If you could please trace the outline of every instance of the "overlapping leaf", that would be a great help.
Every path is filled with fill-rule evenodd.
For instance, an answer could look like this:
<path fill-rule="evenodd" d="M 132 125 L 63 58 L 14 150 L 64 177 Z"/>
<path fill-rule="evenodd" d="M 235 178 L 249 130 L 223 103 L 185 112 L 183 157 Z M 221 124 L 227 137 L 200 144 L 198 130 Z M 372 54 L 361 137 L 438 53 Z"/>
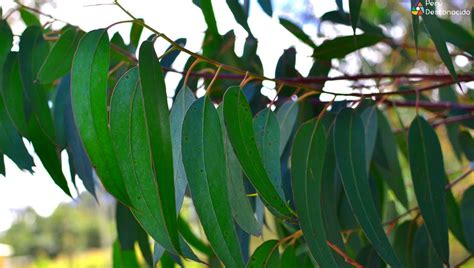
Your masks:
<path fill-rule="evenodd" d="M 333 58 L 342 58 L 348 54 L 362 48 L 367 47 L 374 45 L 383 40 L 383 37 L 377 35 L 363 34 L 352 36 L 344 36 L 333 38 L 335 39 L 325 41 L 321 45 L 314 49 L 313 57 L 317 59 L 324 60 L 329 60 Z"/>
<path fill-rule="evenodd" d="M 448 264 L 449 262 L 448 227 L 446 210 L 445 187 L 446 177 L 440 144 L 435 132 L 429 123 L 418 115 L 412 122 L 409 131 L 408 143 L 410 167 L 416 198 L 430 238 L 436 251 L 443 262 Z"/>
<path fill-rule="evenodd" d="M 226 167 L 224 146 L 218 114 L 208 97 L 204 97 L 193 103 L 186 114 L 183 125 L 182 143 L 183 161 L 193 201 L 207 237 L 214 251 L 226 267 L 243 267 L 243 260 L 231 213 L 231 207 L 228 199 Z"/>
<path fill-rule="evenodd" d="M 342 182 L 354 215 L 364 231 L 367 237 L 383 260 L 392 266 L 401 266 L 400 262 L 397 257 L 387 238 L 380 222 L 380 218 L 373 203 L 370 193 L 370 189 L 366 167 L 356 162 L 361 159 L 365 160 L 365 135 L 362 121 L 358 115 L 350 109 L 346 108 L 337 114 L 334 132 L 334 148 L 336 156 L 338 170 L 340 171 Z"/>
<path fill-rule="evenodd" d="M 224 115 L 225 123 L 230 142 L 245 173 L 256 189 L 259 195 L 268 207 L 273 210 L 276 214 L 286 217 L 291 217 L 291 211 L 283 200 L 279 195 L 266 170 L 262 159 L 258 150 L 252 125 L 252 118 L 249 105 L 245 97 L 238 87 L 231 87 L 226 92 L 224 96 Z"/>

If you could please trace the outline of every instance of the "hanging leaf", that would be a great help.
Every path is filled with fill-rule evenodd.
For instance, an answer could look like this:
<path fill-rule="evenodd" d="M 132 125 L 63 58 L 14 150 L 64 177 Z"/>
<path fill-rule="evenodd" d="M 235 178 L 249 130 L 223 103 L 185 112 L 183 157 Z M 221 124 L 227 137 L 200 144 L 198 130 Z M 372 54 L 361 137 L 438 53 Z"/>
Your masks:
<path fill-rule="evenodd" d="M 121 173 L 113 147 L 112 142 L 108 128 L 107 99 L 107 77 L 109 66 L 109 58 L 110 48 L 108 36 L 105 28 L 88 32 L 81 40 L 79 44 L 73 61 L 71 75 L 71 96 L 74 119 L 84 146 L 87 153 L 99 177 L 107 191 L 123 203 L 127 205 L 131 205 L 131 203 L 125 187 L 124 179 Z"/>
<path fill-rule="evenodd" d="M 171 233 L 166 227 L 157 184 L 153 173 L 153 169 L 151 159 L 151 150 L 150 145 L 147 140 L 146 126 L 143 107 L 143 102 L 140 95 L 140 87 L 137 67 L 129 71 L 118 81 L 111 100 L 110 123 L 110 132 L 118 162 L 124 178 L 127 178 L 126 189 L 131 199 L 133 213 L 143 227 L 153 238 L 156 241 L 166 249 L 170 251 L 177 252 L 172 242 Z M 176 210 L 170 215 L 176 215 Z"/>
<path fill-rule="evenodd" d="M 226 185 L 226 168 L 224 147 L 219 120 L 217 112 L 207 96 L 193 103 L 186 114 L 183 124 L 182 145 L 183 161 L 193 201 L 207 237 L 214 251 L 226 267 L 243 267 L 243 260 L 237 236 L 232 219 L 231 210 Z"/>
<path fill-rule="evenodd" d="M 70 28 L 62 34 L 49 53 L 47 57 L 39 70 L 37 77 L 40 82 L 44 84 L 50 83 L 59 78 L 65 75 L 70 71 L 72 62 L 76 48 L 80 39 L 83 35 L 82 31 L 76 28 Z"/>
<path fill-rule="evenodd" d="M 445 184 L 446 180 L 442 153 L 439 141 L 433 128 L 426 120 L 419 116 L 417 116 L 410 125 L 408 142 L 410 167 L 416 198 L 430 238 L 436 251 L 444 263 L 449 264 L 448 226 L 447 222 L 445 192 Z"/>
<path fill-rule="evenodd" d="M 170 114 L 170 123 L 173 153 L 174 184 L 175 184 L 176 210 L 179 214 L 183 201 L 187 185 L 186 175 L 182 161 L 181 135 L 182 131 L 182 124 L 187 110 L 195 100 L 194 95 L 188 87 L 183 87 L 178 93 L 174 101 Z"/>
<path fill-rule="evenodd" d="M 369 170 L 372 158 L 372 155 L 375 147 L 376 139 L 378 132 L 377 108 L 376 105 L 368 107 L 361 112 L 360 116 L 364 126 L 365 136 L 365 146 L 366 156 L 367 170 Z"/>
<path fill-rule="evenodd" d="M 247 265 L 247 268 L 262 268 L 279 267 L 279 259 L 280 258 L 278 248 L 278 240 L 267 240 L 257 248 L 254 252 Z"/>
<path fill-rule="evenodd" d="M 337 37 L 331 40 L 324 41 L 321 45 L 314 49 L 313 57 L 317 59 L 324 60 L 329 60 L 335 58 L 342 58 L 346 56 L 346 55 L 359 49 L 372 46 L 383 40 L 383 37 L 375 35 L 363 34 L 352 36 L 345 36 Z"/>
<path fill-rule="evenodd" d="M 277 191 L 283 199 L 284 195 L 281 175 L 280 156 L 279 152 L 280 140 L 280 130 L 278 121 L 274 113 L 268 108 L 266 108 L 257 114 L 254 119 L 253 124 L 255 139 L 259 153 L 264 165 L 266 172 Z"/>
<path fill-rule="evenodd" d="M 458 160 L 461 160 L 462 154 L 462 150 L 460 146 L 459 140 L 460 124 L 456 122 L 449 124 L 445 124 L 446 131 L 452 148 Z M 454 89 L 450 86 L 446 86 L 439 89 L 439 97 L 441 101 L 451 102 L 455 104 L 458 103 L 458 99 Z"/>
<path fill-rule="evenodd" d="M 230 141 L 237 157 L 245 173 L 254 186 L 267 207 L 271 208 L 273 212 L 285 217 L 291 217 L 291 213 L 289 208 L 279 195 L 278 192 L 272 183 L 268 173 L 267 173 L 258 149 L 252 125 L 252 118 L 249 105 L 245 97 L 238 87 L 230 87 L 226 92 L 224 96 L 224 116 L 226 128 Z"/>
<path fill-rule="evenodd" d="M 461 205 L 461 213 L 462 221 L 464 229 L 463 230 L 465 235 L 466 241 L 467 246 L 471 253 L 474 252 L 474 195 L 474 186 L 470 186 L 464 193 Z"/>
<path fill-rule="evenodd" d="M 403 267 L 413 267 L 412 264 L 413 259 L 412 254 L 413 243 L 414 237 L 418 227 L 414 221 L 405 221 L 396 228 L 394 238 L 393 246 L 403 265 Z"/>
<path fill-rule="evenodd" d="M 36 80 L 37 73 L 48 52 L 49 48 L 43 37 L 41 28 L 36 26 L 30 26 L 23 33 L 19 45 L 19 65 L 22 88 L 24 98 L 23 100 L 26 110 L 27 129 L 28 137 L 32 143 L 36 153 L 40 159 L 43 165 L 53 180 L 67 195 L 71 195 L 68 186 L 66 179 L 62 171 L 61 163 L 61 159 L 55 143 L 56 141 L 54 125 L 45 90 Z"/>
<path fill-rule="evenodd" d="M 360 12 L 361 12 L 362 0 L 352 0 L 350 1 L 349 2 L 349 8 L 351 23 L 354 34 L 355 36 L 356 29 L 359 22 Z"/>
<path fill-rule="evenodd" d="M 460 146 L 466 157 L 470 162 L 474 162 L 474 140 L 469 132 L 465 130 L 464 130 L 459 133 L 459 134 L 458 138 Z"/>
<path fill-rule="evenodd" d="M 296 123 L 296 121 L 298 114 L 299 106 L 297 102 L 293 102 L 289 101 L 280 106 L 276 113 L 276 116 L 278 120 L 280 128 L 280 146 L 279 148 L 280 156 L 283 154 L 284 150 L 288 143 Z"/>
<path fill-rule="evenodd" d="M 280 24 L 302 42 L 314 49 L 317 47 L 316 45 L 310 37 L 298 26 L 292 22 L 284 18 L 279 18 L 279 20 Z"/>
<path fill-rule="evenodd" d="M 172 66 L 172 65 L 181 51 L 176 49 L 171 52 L 170 52 L 161 58 L 160 63 L 161 64 L 163 69 L 167 69 L 166 68 L 170 69 Z M 185 38 L 181 38 L 174 41 L 176 43 L 179 45 L 184 47 L 186 44 L 186 40 Z M 169 51 L 175 47 L 172 45 L 170 45 L 167 49 L 166 51 Z"/>
<path fill-rule="evenodd" d="M 120 241 L 116 240 L 113 245 L 113 268 L 139 268 L 140 266 L 135 252 L 133 249 L 123 250 L 120 245 Z"/>
<path fill-rule="evenodd" d="M 150 41 L 146 41 L 141 44 L 139 55 L 139 75 L 141 86 L 141 94 L 145 117 L 145 125 L 147 134 L 145 138 L 149 144 L 151 153 L 153 172 L 153 177 L 156 181 L 155 184 L 158 189 L 158 197 L 160 212 L 163 217 L 166 231 L 175 249 L 179 249 L 178 233 L 177 228 L 176 206 L 175 202 L 165 202 L 171 200 L 175 200 L 175 193 L 173 167 L 173 160 L 172 145 L 169 116 L 169 112 L 167 102 L 166 88 L 160 63 L 153 47 L 154 43 Z"/>
<path fill-rule="evenodd" d="M 412 13 L 411 18 L 412 16 L 412 28 L 415 45 L 416 50 L 418 53 L 418 44 L 419 26 L 419 17 L 417 14 L 413 14 L 413 8 L 414 10 L 417 6 L 419 2 L 418 0 L 411 0 L 411 5 Z"/>
<path fill-rule="evenodd" d="M 312 120 L 300 127 L 297 133 L 293 144 L 291 157 L 292 185 L 296 209 L 299 217 L 299 222 L 311 253 L 318 263 L 320 267 L 336 267 L 337 264 L 331 250 L 327 245 L 328 238 L 326 236 L 325 223 L 324 225 L 321 191 L 321 183 L 325 163 L 326 145 L 325 129 L 319 121 Z"/>
<path fill-rule="evenodd" d="M 363 124 L 360 118 L 353 110 L 346 108 L 337 114 L 334 132 L 334 148 L 337 162 L 337 166 L 340 172 L 344 188 L 353 212 L 357 220 L 361 226 L 368 239 L 372 244 L 380 256 L 391 266 L 400 266 L 400 263 L 389 242 L 380 222 L 380 218 L 373 203 L 370 193 L 370 189 L 366 167 L 355 162 L 359 159 L 366 159 L 365 154 L 365 136 Z"/>
<path fill-rule="evenodd" d="M 385 180 L 390 189 L 394 192 L 397 198 L 405 208 L 408 208 L 408 199 L 403 179 L 402 171 L 398 157 L 397 146 L 396 140 L 387 118 L 380 110 L 377 110 L 378 132 L 373 159 L 374 159 L 374 175 L 377 175 Z"/>
<path fill-rule="evenodd" d="M 232 213 L 233 217 L 239 226 L 246 232 L 257 236 L 261 236 L 261 228 L 254 215 L 253 209 L 244 187 L 244 181 L 242 169 L 238 160 L 233 150 L 225 129 L 223 105 L 218 106 L 219 120 L 220 118 L 221 131 L 224 141 L 224 147 L 226 156 L 227 176 L 227 185 L 229 193 L 229 198 L 232 209 Z"/>
<path fill-rule="evenodd" d="M 467 243 L 463 229 L 461 214 L 459 206 L 454 197 L 451 189 L 446 189 L 446 201 L 447 213 L 448 225 L 449 229 L 459 242 L 466 248 L 468 248 Z"/>
<path fill-rule="evenodd" d="M 444 35 L 445 35 L 446 41 L 456 46 L 460 49 L 474 56 L 474 48 L 472 45 L 474 42 L 474 37 L 472 34 L 459 24 L 449 21 L 451 20 L 438 18 L 438 21 L 440 25 Z"/>
<path fill-rule="evenodd" d="M 270 0 L 258 0 L 258 2 L 262 9 L 268 16 L 272 17 L 273 11 L 272 5 L 272 1 Z"/>
<path fill-rule="evenodd" d="M 284 268 L 297 267 L 299 266 L 298 259 L 297 259 L 295 246 L 293 246 L 291 245 L 286 248 L 281 257 L 281 262 L 280 267 Z"/>
<path fill-rule="evenodd" d="M 433 42 L 441 59 L 447 68 L 452 77 L 457 81 L 458 79 L 457 75 L 448 50 L 446 44 L 446 38 L 445 40 L 444 30 L 441 25 L 437 16 L 435 15 L 429 15 L 425 13 L 423 15 L 423 20 L 425 27 L 427 31 L 430 35 L 431 39 Z"/>
<path fill-rule="evenodd" d="M 134 22 L 133 22 L 130 33 L 130 45 L 132 49 L 133 52 L 135 52 L 139 45 L 139 43 L 143 30 L 144 26 L 143 25 L 144 21 L 143 19 L 139 19 Z"/>
<path fill-rule="evenodd" d="M 183 236 L 186 241 L 194 248 L 204 254 L 208 256 L 214 255 L 213 254 L 212 249 L 205 243 L 196 236 L 191 229 L 191 227 L 180 215 L 178 219 L 179 230 L 180 232 Z"/>
<path fill-rule="evenodd" d="M 208 27 L 207 31 L 209 32 L 211 36 L 219 36 L 218 30 L 217 28 L 217 24 L 211 1 L 212 0 L 193 0 L 193 3 L 200 8 L 204 16 L 204 18 Z"/>
<path fill-rule="evenodd" d="M 226 2 L 232 13 L 236 21 L 246 30 L 249 35 L 253 35 L 248 24 L 247 19 L 248 21 L 248 16 L 245 12 L 242 6 L 239 2 L 239 0 L 226 0 Z"/>
<path fill-rule="evenodd" d="M 426 226 L 420 226 L 417 230 L 413 241 L 412 256 L 413 267 L 432 267 L 436 268 L 437 267 L 441 268 L 443 265 L 432 243 L 428 234 Z"/>

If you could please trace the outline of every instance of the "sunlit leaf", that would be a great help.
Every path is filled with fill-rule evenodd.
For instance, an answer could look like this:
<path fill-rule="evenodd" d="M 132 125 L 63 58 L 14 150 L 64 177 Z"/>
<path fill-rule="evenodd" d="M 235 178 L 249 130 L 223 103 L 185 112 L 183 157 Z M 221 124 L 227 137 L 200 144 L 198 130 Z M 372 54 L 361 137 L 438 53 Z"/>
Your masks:
<path fill-rule="evenodd" d="M 286 217 L 291 217 L 291 213 L 287 205 L 279 195 L 275 187 L 272 183 L 263 163 L 263 159 L 260 156 L 253 131 L 251 111 L 248 103 L 245 97 L 238 87 L 230 87 L 226 92 L 224 96 L 224 116 L 226 128 L 230 141 L 238 159 L 245 173 L 256 189 L 260 197 L 273 212 Z"/>
<path fill-rule="evenodd" d="M 130 32 L 130 46 L 132 47 L 132 51 L 136 51 L 139 45 L 139 43 L 144 26 L 143 27 L 144 20 L 142 19 L 138 19 L 137 21 L 133 23 Z"/>
<path fill-rule="evenodd" d="M 445 264 L 449 264 L 448 228 L 446 211 L 445 186 L 446 181 L 443 159 L 440 144 L 435 132 L 432 127 L 426 120 L 418 115 L 412 122 L 409 131 L 408 143 L 410 167 L 416 198 L 430 238 L 436 251 Z"/>
<path fill-rule="evenodd" d="M 377 213 L 376 209 L 370 194 L 370 187 L 368 181 L 368 176 L 366 166 L 355 161 L 362 159 L 366 160 L 365 151 L 365 134 L 363 124 L 360 118 L 353 110 L 346 108 L 337 114 L 334 132 L 334 148 L 337 162 L 337 166 L 340 172 L 344 188 L 353 212 L 367 237 L 381 257 L 391 266 L 400 266 L 400 262 L 393 250 L 384 231 L 380 222 L 380 217 Z"/>
<path fill-rule="evenodd" d="M 26 25 L 27 26 L 41 26 L 41 23 L 37 17 L 25 8 L 20 8 L 20 15 L 23 21 Z"/>
<path fill-rule="evenodd" d="M 243 267 L 243 260 L 236 232 L 232 218 L 226 183 L 227 178 L 224 146 L 218 114 L 208 97 L 204 97 L 193 103 L 186 114 L 183 125 L 182 143 L 183 161 L 193 201 L 207 237 L 216 254 L 226 267 Z"/>
<path fill-rule="evenodd" d="M 109 68 L 109 62 L 110 46 L 108 36 L 105 28 L 88 32 L 81 40 L 79 44 L 72 64 L 71 81 L 71 96 L 74 119 L 85 149 L 99 177 L 107 191 L 123 203 L 131 206 L 129 197 L 125 188 L 125 183 L 118 164 L 117 157 L 114 151 L 108 127 L 107 96 L 107 76 Z"/>

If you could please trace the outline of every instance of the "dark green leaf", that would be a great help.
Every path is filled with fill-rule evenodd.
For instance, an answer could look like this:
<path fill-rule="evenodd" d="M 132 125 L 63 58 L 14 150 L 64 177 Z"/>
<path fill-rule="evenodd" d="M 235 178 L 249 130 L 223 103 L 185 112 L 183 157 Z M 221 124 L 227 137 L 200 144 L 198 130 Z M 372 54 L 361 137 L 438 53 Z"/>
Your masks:
<path fill-rule="evenodd" d="M 412 246 L 415 233 L 417 230 L 417 226 L 415 222 L 411 221 L 405 221 L 396 228 L 395 232 L 393 246 L 402 263 L 404 267 L 412 267 Z"/>
<path fill-rule="evenodd" d="M 216 254 L 226 267 L 243 267 L 243 259 L 232 218 L 226 183 L 226 168 L 224 146 L 218 114 L 208 97 L 204 97 L 193 103 L 186 114 L 183 125 L 182 143 L 183 161 L 193 201 L 207 237 Z"/>
<path fill-rule="evenodd" d="M 439 141 L 433 128 L 426 120 L 417 115 L 410 126 L 408 142 L 410 167 L 416 198 L 430 238 L 436 251 L 445 264 L 449 264 L 448 228 L 446 210 L 445 189 L 446 177 L 445 173 L 442 153 Z"/>
<path fill-rule="evenodd" d="M 213 255 L 212 249 L 205 243 L 196 236 L 192 230 L 190 225 L 180 216 L 179 216 L 178 220 L 179 230 L 182 235 L 187 242 L 194 248 L 204 254 L 208 256 Z"/>
<path fill-rule="evenodd" d="M 292 213 L 286 204 L 279 195 L 270 178 L 267 173 L 258 149 L 255 136 L 253 132 L 252 121 L 252 117 L 249 105 L 243 93 L 241 92 L 239 87 L 230 87 L 226 92 L 224 96 L 224 116 L 226 128 L 230 141 L 237 157 L 245 173 L 256 189 L 260 197 L 273 212 L 285 217 L 291 217 Z"/>
<path fill-rule="evenodd" d="M 211 0 L 193 0 L 193 3 L 199 7 L 200 7 L 207 25 L 208 27 L 208 31 L 211 35 L 212 36 L 219 36 L 218 30 L 217 28 L 217 24 L 214 13 Z"/>
<path fill-rule="evenodd" d="M 247 263 L 247 268 L 263 268 L 278 267 L 279 259 L 280 258 L 278 248 L 278 240 L 267 240 L 256 249 L 250 259 L 248 265 Z"/>
<path fill-rule="evenodd" d="M 13 34 L 8 24 L 5 20 L 0 20 L 0 66 L 3 66 L 13 45 Z"/>
<path fill-rule="evenodd" d="M 281 175 L 280 156 L 279 152 L 280 140 L 280 130 L 278 121 L 274 113 L 268 107 L 257 114 L 254 119 L 253 124 L 255 139 L 261 160 L 262 159 L 266 172 L 277 191 L 283 199 L 284 195 Z"/>
<path fill-rule="evenodd" d="M 45 89 L 41 85 L 37 83 L 36 78 L 38 71 L 44 60 L 48 52 L 49 48 L 47 43 L 43 38 L 43 34 L 41 28 L 37 26 L 30 26 L 23 33 L 19 45 L 19 63 L 21 82 L 23 86 L 23 93 L 24 99 L 27 110 L 26 115 L 28 136 L 33 145 L 35 151 L 53 180 L 66 194 L 70 195 L 70 193 L 66 179 L 62 171 L 60 154 L 57 149 L 54 124 Z"/>
<path fill-rule="evenodd" d="M 140 87 L 137 67 L 133 68 L 124 75 L 118 82 L 113 94 L 111 102 L 110 121 L 110 132 L 118 162 L 123 175 L 127 180 L 125 187 L 131 199 L 132 207 L 137 208 L 132 210 L 135 216 L 143 227 L 153 238 L 157 242 L 169 251 L 177 252 L 172 243 L 166 228 L 156 181 L 153 172 L 150 144 L 147 139 L 146 126 L 143 107 L 143 103 L 140 93 Z M 172 215 L 175 215 L 175 210 Z"/>
<path fill-rule="evenodd" d="M 165 228 L 167 235 L 176 249 L 179 249 L 178 233 L 177 228 L 176 206 L 175 202 L 166 202 L 175 199 L 174 175 L 173 170 L 173 157 L 168 105 L 167 102 L 166 87 L 160 63 L 154 49 L 154 44 L 150 41 L 146 41 L 141 44 L 139 55 L 139 74 L 141 86 L 141 95 L 145 115 L 146 137 L 150 147 L 153 171 L 156 186 L 158 189 L 158 197 L 160 212 L 164 220 Z"/>
<path fill-rule="evenodd" d="M 298 262 L 297 256 L 296 258 L 295 246 L 294 246 L 291 245 L 286 248 L 281 257 L 281 262 L 280 266 L 281 268 L 285 268 L 298 267 L 299 263 Z"/>
<path fill-rule="evenodd" d="M 242 6 L 239 2 L 239 0 L 226 0 L 228 6 L 233 14 L 234 17 L 237 22 L 238 23 L 246 30 L 249 35 L 252 35 L 250 28 L 247 22 L 248 18 L 248 16 L 245 12 Z"/>
<path fill-rule="evenodd" d="M 351 22 L 350 15 L 347 13 L 339 11 L 332 11 L 325 13 L 320 19 L 321 22 L 326 21 L 330 21 L 334 23 L 342 24 L 344 25 L 351 26 Z M 357 26 L 360 30 L 364 31 L 364 33 L 369 34 L 384 36 L 383 31 L 382 29 L 375 25 L 369 22 L 365 19 L 363 17 L 359 17 L 359 22 Z"/>
<path fill-rule="evenodd" d="M 261 235 L 261 227 L 255 218 L 253 209 L 244 187 L 244 180 L 241 166 L 233 150 L 225 129 L 224 120 L 223 105 L 218 106 L 218 112 L 220 121 L 222 134 L 224 141 L 224 147 L 226 156 L 227 174 L 227 185 L 229 193 L 229 198 L 232 209 L 232 215 L 239 226 L 246 232 L 257 236 Z"/>
<path fill-rule="evenodd" d="M 347 108 L 338 113 L 336 120 L 334 134 L 334 146 L 338 168 L 340 172 L 344 188 L 353 212 L 367 237 L 381 257 L 391 266 L 400 266 L 400 263 L 390 244 L 382 226 L 380 219 L 370 194 L 370 189 L 366 167 L 355 161 L 362 159 L 366 160 L 365 151 L 365 135 L 363 123 L 359 116 L 351 109 Z"/>
<path fill-rule="evenodd" d="M 465 130 L 464 130 L 459 133 L 459 134 L 458 138 L 460 146 L 466 157 L 470 162 L 474 162 L 474 140 L 469 132 Z"/>
<path fill-rule="evenodd" d="M 107 32 L 103 29 L 88 32 L 81 40 L 79 44 L 72 65 L 71 80 L 71 97 L 74 117 L 82 142 L 87 153 L 96 170 L 98 176 L 107 190 L 120 201 L 127 205 L 131 204 L 113 147 L 112 142 L 108 128 L 107 97 L 107 76 L 109 68 L 109 59 L 110 47 Z"/>
<path fill-rule="evenodd" d="M 378 122 L 377 109 L 376 105 L 368 107 L 361 112 L 360 116 L 362 120 L 364 126 L 365 134 L 365 142 L 366 156 L 367 170 L 369 170 L 370 165 L 372 158 L 373 152 L 375 147 L 378 131 Z"/>
<path fill-rule="evenodd" d="M 194 95 L 188 87 L 183 87 L 176 96 L 170 113 L 170 122 L 173 151 L 173 160 L 174 178 L 176 201 L 176 211 L 179 212 L 183 202 L 187 184 L 186 175 L 182 161 L 181 135 L 182 133 L 182 124 L 187 110 L 195 100 Z"/>
<path fill-rule="evenodd" d="M 37 77 L 40 82 L 45 84 L 52 82 L 57 79 L 63 76 L 70 71 L 71 65 L 76 48 L 79 41 L 83 34 L 83 32 L 76 28 L 71 28 L 64 32 L 60 37 L 49 53 L 46 59 L 40 69 L 38 73 Z"/>
<path fill-rule="evenodd" d="M 316 45 L 310 37 L 298 26 L 292 22 L 284 18 L 279 18 L 279 20 L 280 24 L 302 42 L 314 49 L 317 47 Z"/>
<path fill-rule="evenodd" d="M 408 199 L 403 179 L 402 172 L 398 156 L 396 140 L 391 128 L 388 120 L 380 110 L 377 110 L 378 128 L 378 135 L 375 148 L 376 148 L 373 159 L 375 163 L 374 168 L 377 174 L 382 177 L 401 203 L 408 209 Z"/>
<path fill-rule="evenodd" d="M 446 204 L 447 210 L 448 226 L 451 232 L 462 245 L 466 248 L 468 248 L 467 243 L 463 229 L 461 214 L 459 206 L 454 197 L 451 189 L 446 189 Z"/>
<path fill-rule="evenodd" d="M 451 57 L 447 48 L 444 30 L 441 25 L 437 16 L 435 15 L 429 15 L 424 12 L 423 17 L 424 24 L 427 30 L 431 37 L 431 39 L 435 45 L 436 48 L 441 59 L 447 68 L 452 77 L 456 80 L 458 79 Z"/>
<path fill-rule="evenodd" d="M 349 8 L 351 23 L 353 30 L 355 36 L 356 29 L 359 22 L 360 13 L 362 4 L 362 0 L 353 0 L 349 1 Z"/>
<path fill-rule="evenodd" d="M 38 18 L 29 11 L 24 8 L 21 8 L 20 11 L 20 15 L 27 27 L 30 26 L 41 26 L 41 23 Z"/>
<path fill-rule="evenodd" d="M 166 55 L 161 58 L 160 62 L 162 66 L 163 69 L 167 68 L 171 68 L 171 67 L 173 63 L 176 59 L 180 52 L 180 50 L 175 49 L 175 50 Z M 186 44 L 186 40 L 185 38 L 181 38 L 174 41 L 174 42 L 184 47 Z M 173 45 L 170 45 L 167 49 L 166 51 L 169 51 L 171 49 L 173 49 Z"/>
<path fill-rule="evenodd" d="M 375 35 L 361 34 L 362 35 L 348 36 L 337 37 L 334 39 L 325 41 L 321 45 L 314 49 L 313 57 L 317 59 L 325 60 L 329 60 L 333 58 L 342 58 L 346 56 L 346 55 L 359 49 L 372 46 L 383 40 L 383 37 Z"/>
<path fill-rule="evenodd" d="M 419 16 L 417 15 L 412 14 L 411 16 L 412 18 L 412 27 L 415 46 L 418 53 L 418 44 L 419 26 Z M 411 0 L 411 7 L 412 9 L 415 8 L 419 1 L 415 0 Z"/>
<path fill-rule="evenodd" d="M 474 56 L 474 46 L 472 45 L 474 42 L 474 36 L 468 31 L 463 27 L 460 24 L 454 23 L 447 19 L 437 19 L 440 25 L 446 39 L 446 41 L 456 46 L 460 49 Z"/>
<path fill-rule="evenodd" d="M 413 242 L 412 255 L 412 259 L 413 267 L 431 267 L 435 268 L 439 267 L 439 268 L 443 267 L 443 265 L 435 250 L 428 234 L 426 226 L 422 224 L 417 230 Z"/>
<path fill-rule="evenodd" d="M 273 13 L 272 2 L 271 0 L 258 0 L 258 2 L 261 7 L 266 14 L 271 17 Z"/>
<path fill-rule="evenodd" d="M 137 226 L 138 224 L 129 209 L 125 206 L 118 202 L 116 205 L 116 224 L 118 240 L 120 244 L 122 250 L 134 250 L 135 243 L 137 239 Z"/>
<path fill-rule="evenodd" d="M 461 213 L 465 236 L 468 247 L 472 254 L 474 251 L 474 186 L 470 186 L 464 193 L 461 205 Z"/>
<path fill-rule="evenodd" d="M 280 106 L 276 113 L 276 117 L 277 117 L 280 128 L 280 146 L 279 148 L 280 156 L 283 154 L 284 150 L 287 145 L 292 133 L 295 126 L 298 114 L 299 106 L 297 102 L 289 101 Z"/>
<path fill-rule="evenodd" d="M 142 19 L 138 19 L 138 21 L 134 22 L 132 25 L 130 33 L 130 44 L 132 48 L 132 51 L 136 51 L 136 50 L 138 47 L 141 35 L 143 31 L 143 26 L 144 20 Z"/>
<path fill-rule="evenodd" d="M 311 253 L 318 263 L 320 267 L 336 267 L 337 264 L 331 250 L 326 244 L 327 239 L 323 215 L 323 210 L 321 200 L 321 185 L 326 152 L 327 146 L 324 126 L 318 121 L 311 121 L 301 126 L 296 134 L 292 149 L 291 164 L 293 194 L 296 208 L 299 218 L 299 222 Z"/>

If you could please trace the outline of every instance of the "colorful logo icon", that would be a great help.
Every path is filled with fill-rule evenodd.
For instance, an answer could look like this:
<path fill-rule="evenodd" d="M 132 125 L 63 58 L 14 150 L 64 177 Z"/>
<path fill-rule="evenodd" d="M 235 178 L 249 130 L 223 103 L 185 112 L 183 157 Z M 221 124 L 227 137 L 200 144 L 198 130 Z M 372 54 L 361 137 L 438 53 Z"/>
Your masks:
<path fill-rule="evenodd" d="M 416 5 L 413 6 L 411 12 L 413 15 L 420 16 L 424 14 L 424 8 L 421 2 L 419 0 Z"/>

